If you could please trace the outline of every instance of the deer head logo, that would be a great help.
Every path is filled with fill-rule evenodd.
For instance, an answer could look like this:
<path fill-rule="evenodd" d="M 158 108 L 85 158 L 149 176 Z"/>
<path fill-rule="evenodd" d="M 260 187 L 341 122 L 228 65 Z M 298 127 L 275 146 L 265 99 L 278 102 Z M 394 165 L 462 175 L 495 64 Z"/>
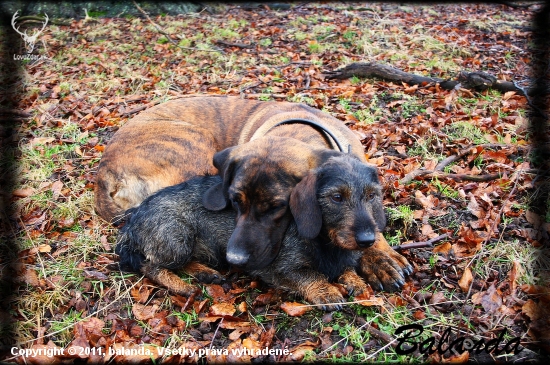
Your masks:
<path fill-rule="evenodd" d="M 26 49 L 29 54 L 32 53 L 33 50 L 38 37 L 42 32 L 45 28 L 48 22 L 49 18 L 47 14 L 45 14 L 44 23 L 41 29 L 37 32 L 32 35 L 27 35 L 27 31 L 21 32 L 17 26 L 16 28 L 16 19 L 18 18 L 18 14 L 19 10 L 13 15 L 11 22 L 13 28 L 17 33 L 21 35 L 26 45 Z"/>

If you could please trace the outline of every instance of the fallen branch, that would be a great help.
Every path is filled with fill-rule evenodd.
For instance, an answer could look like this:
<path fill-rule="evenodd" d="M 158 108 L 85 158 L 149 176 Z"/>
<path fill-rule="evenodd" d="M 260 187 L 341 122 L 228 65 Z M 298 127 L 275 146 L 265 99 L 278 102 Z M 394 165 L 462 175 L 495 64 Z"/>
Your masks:
<path fill-rule="evenodd" d="M 249 48 L 254 48 L 255 46 L 251 44 L 236 43 L 224 41 L 222 40 L 216 40 L 215 43 L 218 44 L 230 47 L 246 48 L 251 49 Z"/>
<path fill-rule="evenodd" d="M 467 180 L 465 181 L 484 182 L 489 181 L 501 178 L 502 174 L 498 173 L 493 174 L 477 175 L 457 174 L 449 173 L 445 173 L 438 171 L 427 171 L 427 173 L 420 175 L 423 177 L 434 177 L 446 179 L 451 179 L 457 181 L 462 181 Z"/>
<path fill-rule="evenodd" d="M 393 249 L 398 251 L 403 250 L 418 248 L 433 247 L 433 244 L 446 238 L 448 238 L 448 234 L 444 234 L 439 236 L 438 236 L 427 241 L 419 242 L 414 242 L 412 243 L 395 246 L 393 246 Z"/>
<path fill-rule="evenodd" d="M 404 82 L 410 85 L 418 85 L 422 86 L 430 84 L 438 84 L 443 88 L 447 90 L 452 90 L 458 85 L 465 89 L 471 89 L 481 91 L 491 88 L 503 92 L 513 91 L 524 96 L 524 90 L 518 87 L 512 82 L 500 80 L 493 76 L 484 72 L 471 72 L 461 71 L 455 80 L 448 80 L 432 77 L 417 75 L 405 72 L 388 65 L 372 62 L 366 63 L 360 62 L 358 63 L 353 63 L 343 68 L 333 71 L 329 71 L 324 75 L 329 79 L 346 79 L 354 76 L 361 77 L 376 77 L 387 80 L 397 82 Z"/>
<path fill-rule="evenodd" d="M 456 154 L 448 157 L 438 163 L 434 170 L 426 170 L 420 169 L 414 170 L 404 176 L 399 183 L 404 184 L 408 184 L 419 177 L 423 177 L 427 175 L 440 174 L 436 177 L 450 178 L 459 181 L 463 180 L 478 181 L 487 181 L 499 178 L 499 176 L 491 175 L 477 175 L 449 174 L 442 173 L 445 167 L 471 153 L 473 148 L 481 147 L 482 149 L 489 148 L 502 147 L 502 145 L 494 144 L 482 144 L 484 145 L 471 146 L 463 149 Z"/>

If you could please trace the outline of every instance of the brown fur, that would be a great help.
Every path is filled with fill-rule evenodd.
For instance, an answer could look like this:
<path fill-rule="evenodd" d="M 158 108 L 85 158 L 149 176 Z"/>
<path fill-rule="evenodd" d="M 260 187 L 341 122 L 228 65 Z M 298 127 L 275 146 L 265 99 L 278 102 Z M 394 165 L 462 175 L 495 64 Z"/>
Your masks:
<path fill-rule="evenodd" d="M 264 102 L 241 99 L 237 97 L 193 97 L 173 100 L 146 110 L 129 121 L 117 131 L 105 149 L 97 173 L 95 191 L 95 210 L 106 221 L 113 221 L 129 208 L 136 206 L 145 198 L 161 188 L 173 185 L 198 175 L 213 174 L 218 172 L 212 161 L 215 153 L 229 147 L 249 142 L 259 128 L 280 121 L 296 119 L 306 119 L 324 123 L 351 147 L 351 152 L 361 160 L 365 161 L 363 148 L 359 140 L 342 122 L 327 114 L 303 104 L 280 102 Z M 302 124 L 291 124 L 277 127 L 267 132 L 271 136 L 290 137 L 306 143 L 315 148 L 334 148 L 333 142 L 315 128 Z M 289 161 L 285 169 L 291 168 L 293 162 Z"/>

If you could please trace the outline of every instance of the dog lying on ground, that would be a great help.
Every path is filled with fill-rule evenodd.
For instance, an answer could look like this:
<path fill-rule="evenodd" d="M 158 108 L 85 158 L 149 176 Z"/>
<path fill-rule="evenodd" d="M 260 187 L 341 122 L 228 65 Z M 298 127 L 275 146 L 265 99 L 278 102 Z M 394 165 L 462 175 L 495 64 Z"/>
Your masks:
<path fill-rule="evenodd" d="M 234 97 L 196 97 L 171 101 L 149 109 L 126 123 L 114 136 L 106 148 L 101 160 L 96 178 L 95 195 L 95 207 L 98 214 L 108 221 L 121 216 L 126 209 L 136 206 L 146 197 L 163 187 L 173 185 L 195 176 L 217 173 L 222 159 L 213 157 L 216 152 L 232 146 L 230 166 L 234 167 L 230 179 L 244 192 L 247 182 L 255 179 L 260 172 L 271 167 L 262 165 L 262 161 L 254 161 L 251 154 L 260 145 L 270 145 L 270 154 L 278 156 L 277 164 L 265 176 L 262 194 L 242 195 L 249 209 L 245 211 L 237 211 L 237 227 L 230 239 L 228 249 L 230 263 L 249 269 L 264 266 L 274 259 L 290 220 L 288 201 L 291 189 L 311 169 L 323 162 L 323 152 L 331 152 L 335 147 L 350 152 L 365 162 L 363 148 L 357 137 L 340 121 L 326 113 L 302 104 L 244 100 Z M 221 197 L 228 192 L 219 190 L 219 194 L 212 194 L 206 203 L 208 208 L 214 210 L 225 208 L 228 202 Z M 273 136 L 291 137 L 294 143 L 281 143 L 269 138 Z M 243 254 L 243 246 L 248 254 Z"/>
<path fill-rule="evenodd" d="M 229 147 L 240 145 L 267 135 L 293 138 L 306 143 L 314 148 L 337 149 L 336 140 L 340 141 L 345 153 L 349 151 L 365 163 L 364 151 L 360 141 L 344 123 L 328 114 L 303 104 L 284 102 L 265 102 L 241 99 L 237 97 L 216 97 L 210 96 L 176 99 L 150 108 L 130 120 L 117 131 L 106 147 L 98 168 L 95 189 L 95 211 L 105 220 L 112 221 L 128 209 L 138 205 L 145 198 L 161 188 L 179 183 L 193 177 L 218 173 L 213 163 L 214 154 Z"/>
<path fill-rule="evenodd" d="M 376 169 L 362 163 L 351 155 L 341 154 L 330 158 L 318 168 L 311 171 L 293 190 L 290 197 L 290 208 L 295 219 L 290 224 L 275 260 L 265 267 L 246 271 L 268 283 L 298 293 L 311 303 L 320 304 L 325 311 L 339 309 L 344 298 L 338 289 L 328 282 L 336 280 L 351 293 L 358 294 L 366 290 L 366 284 L 358 275 L 356 270 L 363 271 L 362 257 L 367 256 L 372 248 L 361 249 L 356 243 L 355 237 L 359 235 L 368 236 L 368 240 L 374 243 L 375 237 L 385 226 L 385 217 L 382 205 L 382 195 Z M 120 257 L 120 265 L 123 270 L 136 271 L 176 293 L 188 296 L 196 292 L 197 288 L 181 279 L 172 272 L 182 270 L 202 281 L 210 282 L 221 277 L 218 271 L 227 268 L 226 253 L 227 243 L 235 227 L 236 212 L 230 208 L 213 211 L 204 208 L 202 201 L 208 190 L 223 183 L 220 176 L 205 176 L 163 189 L 145 200 L 140 206 L 129 210 L 126 223 L 120 231 L 117 241 L 116 252 Z M 410 266 L 406 264 L 405 273 L 410 273 Z"/>
<path fill-rule="evenodd" d="M 213 174 L 219 171 L 225 181 L 211 190 L 202 202 L 211 210 L 223 209 L 230 203 L 235 206 L 237 213 L 236 228 L 228 241 L 227 256 L 229 263 L 250 270 L 264 267 L 277 257 L 281 241 L 291 219 L 288 207 L 291 190 L 309 170 L 320 165 L 334 152 L 334 148 L 349 152 L 365 163 L 363 147 L 357 137 L 340 121 L 325 113 L 302 104 L 271 102 L 259 102 L 229 97 L 198 97 L 171 101 L 145 111 L 125 124 L 114 136 L 105 150 L 96 176 L 95 197 L 96 212 L 109 221 L 137 204 L 158 189 L 184 181 L 196 175 Z M 402 256 L 393 251 L 385 241 L 376 241 L 372 253 L 363 259 L 365 272 L 376 266 L 382 271 L 369 273 L 370 281 L 375 288 L 394 290 L 402 286 L 408 263 Z M 266 156 L 273 160 L 273 164 L 264 164 Z M 358 236 L 359 243 L 367 236 Z M 257 176 L 261 176 L 261 185 Z"/>

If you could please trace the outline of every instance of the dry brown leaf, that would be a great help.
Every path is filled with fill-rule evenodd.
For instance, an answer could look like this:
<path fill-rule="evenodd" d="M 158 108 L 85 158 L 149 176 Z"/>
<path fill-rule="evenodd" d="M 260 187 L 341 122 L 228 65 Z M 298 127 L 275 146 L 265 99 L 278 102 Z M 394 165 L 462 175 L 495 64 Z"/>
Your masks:
<path fill-rule="evenodd" d="M 468 211 L 479 219 L 484 218 L 485 216 L 485 211 L 480 207 L 472 193 L 470 193 L 470 202 L 469 202 L 467 207 Z"/>
<path fill-rule="evenodd" d="M 37 137 L 30 140 L 29 145 L 31 148 L 39 144 L 46 144 L 55 141 L 55 138 L 53 137 Z"/>
<path fill-rule="evenodd" d="M 52 197 L 53 201 L 57 200 L 60 194 L 63 187 L 63 183 L 61 181 L 57 180 L 58 181 L 53 182 L 51 186 L 51 190 L 53 194 Z"/>
<path fill-rule="evenodd" d="M 307 312 L 308 311 L 312 309 L 312 307 L 309 307 L 301 303 L 293 302 L 283 302 L 280 306 L 281 309 L 286 313 L 291 316 L 301 316 Z"/>
<path fill-rule="evenodd" d="M 155 314 L 158 309 L 158 305 L 155 304 L 151 306 L 147 306 L 139 303 L 134 303 L 132 308 L 132 312 L 137 320 L 147 320 L 153 318 Z"/>
<path fill-rule="evenodd" d="M 52 249 L 50 245 L 46 244 L 42 244 L 38 246 L 38 251 L 43 253 L 47 253 L 51 252 Z"/>
<path fill-rule="evenodd" d="M 237 308 L 241 313 L 245 313 L 247 310 L 247 303 L 244 301 L 240 303 L 237 307 Z"/>
<path fill-rule="evenodd" d="M 228 336 L 228 338 L 232 341 L 239 339 L 242 334 L 251 332 L 250 331 L 250 327 L 239 327 L 232 331 Z"/>
<path fill-rule="evenodd" d="M 96 270 L 84 270 L 83 272 L 85 277 L 102 281 L 108 280 L 108 276 L 103 273 Z"/>
<path fill-rule="evenodd" d="M 23 274 L 23 275 L 19 276 L 22 278 L 24 282 L 32 286 L 39 286 L 39 281 L 38 276 L 36 270 L 31 269 L 27 269 L 25 268 Z"/>
<path fill-rule="evenodd" d="M 272 292 L 268 292 L 268 293 L 261 294 L 256 297 L 254 301 L 253 306 L 262 305 L 266 305 L 270 303 L 273 296 L 273 294 Z"/>
<path fill-rule="evenodd" d="M 462 276 L 458 282 L 459 286 L 465 294 L 466 293 L 467 293 L 473 280 L 473 276 L 470 269 L 466 267 Z"/>
<path fill-rule="evenodd" d="M 520 274 L 522 270 L 521 264 L 518 260 L 514 260 L 512 264 L 512 267 L 509 273 L 509 277 L 510 283 L 511 292 L 514 293 L 517 286 L 517 278 Z"/>
<path fill-rule="evenodd" d="M 148 286 L 143 285 L 138 288 L 139 287 L 133 287 L 130 292 L 133 299 L 137 302 L 141 304 L 145 304 L 153 290 L 153 288 Z M 187 301 L 186 297 L 185 299 L 184 297 L 185 301 Z M 178 299 L 177 297 L 176 302 Z"/>
<path fill-rule="evenodd" d="M 226 294 L 222 286 L 221 286 L 217 284 L 206 285 L 206 290 L 209 296 L 211 297 L 214 304 L 219 303 L 226 303 L 233 304 L 235 300 L 235 296 L 229 293 Z"/>
<path fill-rule="evenodd" d="M 434 205 L 431 199 L 425 196 L 420 190 L 416 190 L 415 193 L 415 201 L 421 205 L 422 205 L 422 207 L 426 209 L 430 209 L 434 208 Z"/>
<path fill-rule="evenodd" d="M 433 252 L 442 254 L 446 256 L 448 256 L 449 253 L 452 247 L 452 245 L 450 242 L 446 242 L 442 244 L 435 247 L 434 246 Z"/>
<path fill-rule="evenodd" d="M 499 309 L 502 304 L 502 297 L 498 292 L 493 283 L 487 291 L 480 293 L 479 303 L 474 304 L 481 304 L 484 309 L 487 313 L 493 313 Z M 473 296 L 472 299 L 473 302 Z"/>
<path fill-rule="evenodd" d="M 309 341 L 305 341 L 305 342 L 295 347 L 290 350 L 290 354 L 286 357 L 285 361 L 293 361 L 297 362 L 302 361 L 306 354 L 306 353 L 314 351 L 320 344 L 320 341 L 314 342 Z"/>
<path fill-rule="evenodd" d="M 219 304 L 215 304 L 210 307 L 210 314 L 214 316 L 232 316 L 236 311 L 235 307 L 233 304 L 225 303 L 217 303 Z"/>
<path fill-rule="evenodd" d="M 358 305 L 359 304 L 363 306 L 383 306 L 384 304 L 384 300 L 380 297 L 371 297 L 371 295 L 370 294 L 366 292 L 354 297 L 355 301 L 359 301 Z"/>

